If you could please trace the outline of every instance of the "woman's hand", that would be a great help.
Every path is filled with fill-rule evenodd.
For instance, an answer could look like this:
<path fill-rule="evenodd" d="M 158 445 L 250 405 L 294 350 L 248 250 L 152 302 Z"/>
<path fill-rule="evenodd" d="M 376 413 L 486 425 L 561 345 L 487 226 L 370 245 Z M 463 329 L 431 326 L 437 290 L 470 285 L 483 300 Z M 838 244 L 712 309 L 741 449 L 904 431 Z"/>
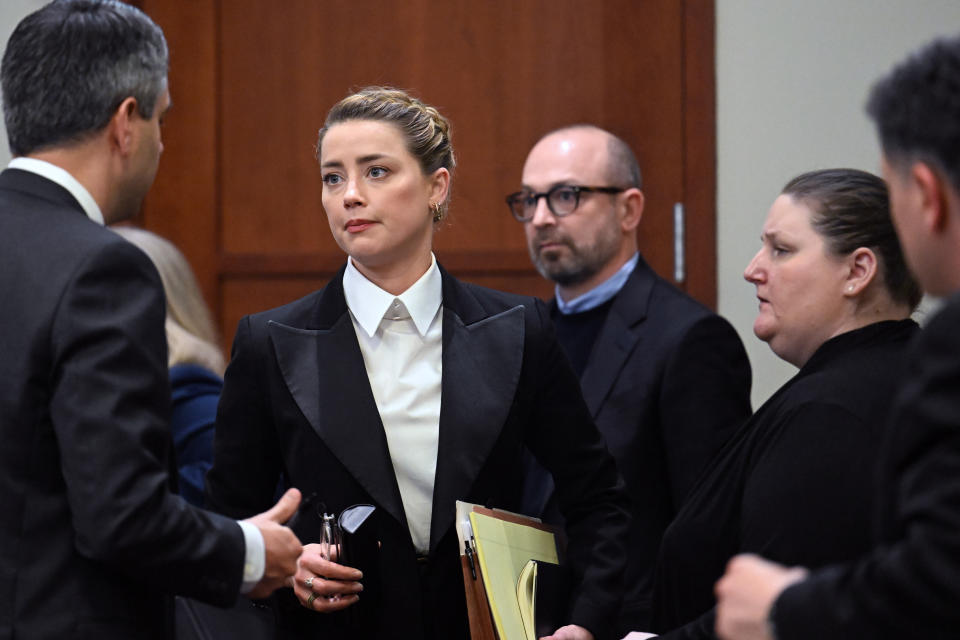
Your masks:
<path fill-rule="evenodd" d="M 293 578 L 293 591 L 302 605 L 311 610 L 327 613 L 343 609 L 357 602 L 359 598 L 358 594 L 364 588 L 360 582 L 363 574 L 358 570 L 326 559 L 321 555 L 322 544 L 308 544 L 303 546 L 303 551 L 298 561 L 298 568 Z"/>

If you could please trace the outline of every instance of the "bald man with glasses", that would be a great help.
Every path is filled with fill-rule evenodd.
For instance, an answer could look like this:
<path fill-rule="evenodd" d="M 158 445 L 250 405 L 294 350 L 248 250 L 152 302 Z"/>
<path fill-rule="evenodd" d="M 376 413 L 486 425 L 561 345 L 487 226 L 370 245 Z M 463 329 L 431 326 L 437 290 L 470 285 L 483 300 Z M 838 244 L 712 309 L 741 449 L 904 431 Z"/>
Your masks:
<path fill-rule="evenodd" d="M 613 134 L 588 124 L 555 130 L 539 140 L 528 155 L 523 169 L 522 190 L 506 198 L 513 217 L 523 224 L 532 261 L 543 276 L 557 284 L 551 310 L 560 342 L 580 377 L 585 399 L 617 462 L 631 498 L 633 519 L 629 539 L 624 602 L 618 624 L 622 635 L 631 630 L 650 628 L 653 575 L 660 539 L 702 468 L 750 413 L 751 370 L 742 344 L 732 325 L 655 274 L 638 252 L 637 231 L 644 207 L 640 170 L 629 146 Z M 562 522 L 563 503 L 555 494 L 550 475 L 529 455 L 524 490 L 524 509 L 549 521 Z"/>

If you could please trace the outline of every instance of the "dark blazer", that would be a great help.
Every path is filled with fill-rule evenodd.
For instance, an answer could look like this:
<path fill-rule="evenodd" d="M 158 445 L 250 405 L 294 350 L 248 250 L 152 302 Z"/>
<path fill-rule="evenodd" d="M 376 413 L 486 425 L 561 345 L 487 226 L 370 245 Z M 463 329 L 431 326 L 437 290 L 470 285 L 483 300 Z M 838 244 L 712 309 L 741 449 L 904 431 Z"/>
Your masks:
<path fill-rule="evenodd" d="M 626 591 L 619 631 L 649 629 L 654 565 L 661 538 L 699 472 L 750 414 L 751 369 L 743 346 L 732 325 L 662 279 L 640 258 L 634 271 L 615 298 L 580 380 L 587 405 L 623 475 L 631 503 L 632 518 L 627 545 Z M 552 519 L 553 484 L 540 467 L 529 470 L 526 509 Z"/>
<path fill-rule="evenodd" d="M 570 562 L 583 583 L 570 609 L 571 621 L 589 629 L 599 638 L 610 637 L 610 622 L 619 605 L 626 512 L 621 480 L 582 400 L 575 377 L 555 339 L 542 302 L 462 283 L 442 271 L 442 399 L 429 557 L 419 564 L 410 536 L 385 437 L 342 288 L 342 271 L 323 289 L 280 308 L 244 318 L 239 325 L 218 413 L 214 465 L 207 479 L 207 498 L 214 508 L 235 516 L 256 512 L 271 501 L 279 475 L 308 494 L 315 491 L 327 511 L 338 512 L 357 503 L 372 503 L 378 508 L 383 601 L 374 613 L 377 638 L 467 639 L 465 600 L 454 521 L 456 499 L 513 510 L 519 507 L 519 460 L 525 444 L 558 476 L 562 506 L 569 516 Z M 289 592 L 282 597 L 280 618 L 284 637 L 338 638 L 350 635 L 340 627 L 342 616 L 315 613 L 302 608 Z M 315 517 L 295 528 L 304 543 L 318 540 Z"/>
<path fill-rule="evenodd" d="M 870 549 L 876 491 L 873 471 L 883 438 L 883 426 L 895 391 L 903 376 L 907 344 L 919 329 L 912 320 L 878 322 L 834 337 L 823 344 L 793 378 L 774 394 L 723 448 L 691 491 L 687 501 L 664 535 L 657 573 L 654 631 L 671 640 L 714 638 L 714 585 L 735 553 L 755 553 L 784 564 L 820 567 L 860 556 Z"/>
<path fill-rule="evenodd" d="M 88 219 L 77 202 L 65 189 L 42 177 L 16 169 L 0 173 L 0 403 L 0 638 L 162 638 L 170 609 L 162 591 L 175 591 L 221 604 L 233 602 L 239 589 L 244 559 L 243 535 L 235 522 L 191 508 L 169 491 L 169 394 L 164 327 L 165 308 L 160 279 L 147 257 L 130 243 Z"/>
<path fill-rule="evenodd" d="M 773 617 L 781 640 L 805 638 L 835 639 L 956 638 L 960 629 L 960 331 L 960 295 L 955 295 L 931 318 L 911 347 L 902 385 L 889 414 L 880 465 L 878 489 L 880 512 L 877 544 L 871 552 L 855 562 L 816 572 L 810 578 L 785 590 L 776 601 Z"/>

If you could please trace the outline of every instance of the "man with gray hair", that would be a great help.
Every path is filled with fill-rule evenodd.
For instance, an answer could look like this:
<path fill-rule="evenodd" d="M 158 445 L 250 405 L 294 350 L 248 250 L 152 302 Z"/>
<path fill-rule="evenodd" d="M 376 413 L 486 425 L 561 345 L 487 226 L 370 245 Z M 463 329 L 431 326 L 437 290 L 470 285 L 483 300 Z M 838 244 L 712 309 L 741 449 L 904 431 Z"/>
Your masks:
<path fill-rule="evenodd" d="M 169 599 L 162 594 L 178 593 L 226 606 L 242 591 L 264 597 L 293 575 L 301 547 L 295 535 L 281 523 L 296 511 L 300 494 L 292 489 L 271 510 L 240 523 L 190 506 L 170 491 L 170 392 L 167 377 L 163 291 L 156 271 L 142 251 L 102 226 L 134 215 L 153 180 L 162 149 L 160 126 L 171 99 L 167 88 L 167 46 L 161 29 L 138 9 L 114 0 L 57 0 L 25 18 L 10 36 L 0 69 L 5 117 L 13 160 L 0 179 L 0 442 L 0 638 L 163 638 L 171 628 Z"/>
<path fill-rule="evenodd" d="M 522 190 L 506 198 L 513 216 L 524 225 L 531 258 L 542 275 L 557 284 L 551 310 L 561 344 L 579 375 L 587 404 L 617 463 L 631 499 L 633 520 L 629 534 L 625 598 L 618 623 L 621 632 L 650 628 L 653 572 L 661 537 L 705 464 L 749 415 L 750 367 L 742 344 L 732 325 L 655 274 L 638 253 L 637 230 L 644 208 L 640 171 L 632 151 L 623 140 L 593 125 L 574 125 L 547 134 L 531 149 L 523 169 Z M 549 521 L 559 522 L 563 509 L 563 496 L 556 495 L 549 475 L 530 458 L 524 490 L 524 509 Z"/>

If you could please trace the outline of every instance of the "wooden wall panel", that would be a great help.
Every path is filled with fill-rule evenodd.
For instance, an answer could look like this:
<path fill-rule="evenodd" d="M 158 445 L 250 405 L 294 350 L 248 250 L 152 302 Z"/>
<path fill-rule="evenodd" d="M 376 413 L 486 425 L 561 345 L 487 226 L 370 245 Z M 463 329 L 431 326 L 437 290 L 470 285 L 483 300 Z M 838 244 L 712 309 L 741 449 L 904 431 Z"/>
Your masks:
<path fill-rule="evenodd" d="M 207 300 L 216 311 L 218 305 L 220 264 L 218 246 L 218 206 L 219 191 L 216 143 L 217 128 L 216 69 L 216 14 L 213 0 L 197 0 L 186 3 L 139 2 L 140 6 L 164 28 L 171 57 L 169 83 L 173 105 L 166 117 L 162 132 L 164 150 L 157 176 L 140 217 L 143 226 L 169 239 L 181 249 L 191 262 Z"/>
<path fill-rule="evenodd" d="M 242 317 L 254 311 L 251 307 L 251 299 L 264 309 L 275 307 L 297 299 L 324 285 L 330 277 L 315 276 L 293 277 L 289 276 L 267 277 L 259 274 L 248 276 L 228 276 L 223 279 L 221 294 L 222 303 L 221 310 L 224 325 L 230 327 L 231 336 Z M 225 353 L 229 354 L 230 343 L 225 344 Z"/>
<path fill-rule="evenodd" d="M 684 3 L 683 57 L 685 62 L 683 70 L 683 200 L 686 206 L 686 227 L 687 279 L 685 283 L 687 292 L 712 308 L 716 309 L 717 269 L 716 225 L 716 128 L 715 105 L 716 79 L 714 56 L 715 40 L 715 6 L 713 2 L 693 2 Z"/>
<path fill-rule="evenodd" d="M 502 196 L 518 187 L 523 158 L 534 141 L 549 129 L 575 122 L 595 122 L 619 132 L 638 152 L 647 176 L 649 215 L 644 227 L 645 252 L 655 265 L 672 261 L 669 236 L 672 203 L 682 197 L 681 4 L 674 2 L 647 3 L 642 20 L 623 19 L 638 12 L 635 1 L 605 2 L 586 12 L 580 2 L 525 3 L 522 10 L 509 1 L 418 3 L 382 3 L 377 11 L 366 12 L 360 42 L 356 31 L 336 28 L 356 17 L 353 1 L 325 2 L 288 2 L 282 12 L 265 3 L 231 2 L 222 7 L 221 144 L 223 207 L 222 246 L 226 254 L 337 253 L 320 210 L 320 181 L 311 147 L 328 108 L 355 87 L 378 83 L 410 88 L 451 118 L 459 159 L 450 224 L 438 238 L 438 246 L 452 250 L 494 248 L 525 249 L 521 227 L 507 215 Z M 271 46 L 249 46 L 257 41 Z"/>
<path fill-rule="evenodd" d="M 521 226 L 509 216 L 502 196 L 517 189 L 526 152 L 543 133 L 568 123 L 593 122 L 620 134 L 636 151 L 644 173 L 647 208 L 639 231 L 643 254 L 663 276 L 673 274 L 673 202 L 684 201 L 694 225 L 687 225 L 688 281 L 681 284 L 706 303 L 715 302 L 713 3 L 707 0 L 608 0 L 588 5 L 570 0 L 488 1 L 453 0 L 370 1 L 360 10 L 352 0 L 229 0 L 192 0 L 189 4 L 142 0 L 139 4 L 164 27 L 171 45 L 171 87 L 176 106 L 164 134 L 167 145 L 158 180 L 143 214 L 144 224 L 177 242 L 193 262 L 228 340 L 240 314 L 262 309 L 305 292 L 334 273 L 344 258 L 330 237 L 320 203 L 319 171 L 312 153 L 317 131 L 329 107 L 351 90 L 369 84 L 389 84 L 410 89 L 451 118 L 458 159 L 451 216 L 436 238 L 440 262 L 464 279 L 549 298 L 553 289 L 530 267 Z"/>

